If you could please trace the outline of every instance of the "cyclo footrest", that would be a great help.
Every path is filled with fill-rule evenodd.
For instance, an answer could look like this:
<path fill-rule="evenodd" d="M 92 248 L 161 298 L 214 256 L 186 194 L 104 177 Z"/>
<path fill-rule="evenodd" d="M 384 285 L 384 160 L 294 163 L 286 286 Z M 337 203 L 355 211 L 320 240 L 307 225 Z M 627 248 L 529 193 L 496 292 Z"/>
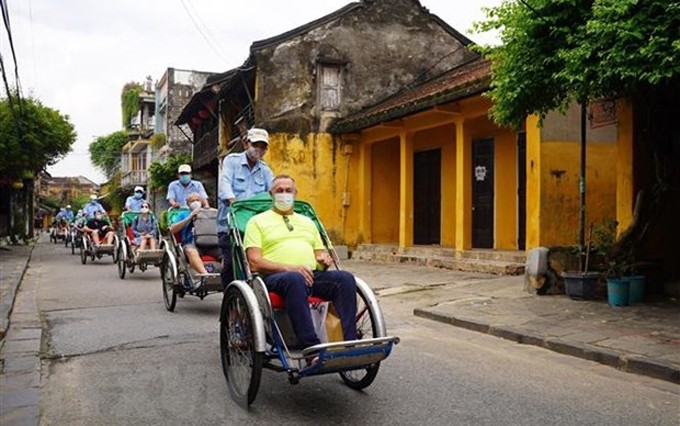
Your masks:
<path fill-rule="evenodd" d="M 392 349 L 393 345 L 399 343 L 399 337 L 390 336 L 392 337 L 375 338 L 349 341 L 326 343 L 312 346 L 303 350 L 301 355 L 306 359 L 318 357 L 318 362 L 303 368 L 300 372 L 301 376 L 359 369 L 381 361 L 388 357 Z"/>

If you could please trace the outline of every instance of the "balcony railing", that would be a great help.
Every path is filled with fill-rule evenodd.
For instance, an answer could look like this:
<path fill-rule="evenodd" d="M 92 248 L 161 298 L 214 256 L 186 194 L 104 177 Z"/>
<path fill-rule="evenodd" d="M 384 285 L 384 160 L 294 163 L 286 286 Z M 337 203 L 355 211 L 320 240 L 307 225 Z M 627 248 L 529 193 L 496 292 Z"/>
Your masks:
<path fill-rule="evenodd" d="M 121 186 L 127 186 L 146 185 L 148 181 L 148 172 L 145 170 L 134 170 L 132 171 L 124 172 L 121 178 Z"/>

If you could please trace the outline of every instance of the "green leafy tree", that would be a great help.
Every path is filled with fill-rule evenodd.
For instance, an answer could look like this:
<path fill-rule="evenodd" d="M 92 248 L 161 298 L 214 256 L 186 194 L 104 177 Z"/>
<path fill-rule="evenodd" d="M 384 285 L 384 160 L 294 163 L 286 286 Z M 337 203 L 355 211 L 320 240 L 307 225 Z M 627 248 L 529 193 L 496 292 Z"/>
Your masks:
<path fill-rule="evenodd" d="M 518 127 L 528 114 L 544 115 L 550 110 L 563 109 L 572 101 L 588 101 L 596 98 L 616 96 L 640 100 L 672 88 L 677 89 L 680 72 L 680 2 L 664 0 L 525 0 L 504 2 L 500 7 L 487 9 L 487 20 L 476 25 L 480 31 L 498 30 L 502 41 L 501 46 L 481 48 L 483 54 L 491 60 L 493 69 L 492 88 L 489 94 L 493 101 L 492 116 L 500 124 Z"/>
<path fill-rule="evenodd" d="M 89 196 L 80 194 L 70 200 L 70 205 L 72 206 L 72 210 L 75 212 L 83 208 L 89 201 Z"/>
<path fill-rule="evenodd" d="M 625 258 L 645 241 L 652 230 L 663 232 L 664 225 L 656 224 L 656 220 L 663 214 L 667 225 L 674 226 L 675 222 L 669 223 L 670 209 L 674 208 L 677 217 L 677 202 L 680 186 L 680 105 L 677 100 L 680 89 L 680 2 L 675 0 L 507 0 L 498 7 L 487 9 L 487 20 L 476 25 L 480 31 L 498 30 L 502 42 L 501 46 L 481 48 L 482 53 L 491 60 L 493 75 L 489 95 L 494 102 L 491 113 L 496 123 L 518 127 L 528 114 L 536 114 L 542 117 L 550 110 L 561 110 L 574 101 L 583 103 L 602 97 L 624 97 L 633 103 L 637 150 L 649 158 L 654 170 L 638 182 L 644 188 L 642 202 L 638 202 L 633 223 L 612 250 Z"/>
<path fill-rule="evenodd" d="M 89 150 L 91 162 L 110 180 L 120 168 L 121 156 L 122 147 L 128 142 L 128 135 L 127 131 L 123 130 L 99 137 L 89 145 Z"/>
<path fill-rule="evenodd" d="M 177 171 L 180 164 L 191 163 L 191 158 L 187 155 L 172 155 L 163 163 L 156 161 L 152 162 L 149 168 L 150 183 L 150 187 L 155 190 L 166 188 L 173 180 L 177 179 Z"/>
<path fill-rule="evenodd" d="M 134 82 L 128 82 L 123 87 L 121 96 L 122 120 L 123 128 L 127 128 L 131 120 L 140 110 L 139 101 L 139 95 L 142 93 L 143 89 L 141 84 Z"/>
<path fill-rule="evenodd" d="M 45 168 L 56 163 L 68 153 L 76 139 L 76 133 L 69 117 L 54 109 L 45 106 L 37 99 L 30 97 L 22 99 L 20 105 L 16 96 L 12 96 L 12 103 L 5 97 L 0 99 L 0 153 L 0 175 L 16 178 L 32 177 Z"/>

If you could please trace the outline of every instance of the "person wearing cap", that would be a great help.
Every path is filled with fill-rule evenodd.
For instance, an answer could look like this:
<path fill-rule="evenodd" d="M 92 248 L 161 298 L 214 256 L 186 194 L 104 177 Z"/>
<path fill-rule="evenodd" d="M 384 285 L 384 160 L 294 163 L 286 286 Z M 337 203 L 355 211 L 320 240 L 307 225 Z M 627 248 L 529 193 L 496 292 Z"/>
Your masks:
<path fill-rule="evenodd" d="M 227 226 L 227 218 L 230 205 L 235 201 L 249 198 L 261 193 L 268 192 L 271 188 L 273 174 L 270 168 L 262 159 L 268 150 L 269 136 L 266 130 L 259 128 L 252 128 L 248 131 L 244 144 L 244 152 L 227 155 L 223 160 L 222 169 L 218 185 L 218 205 L 217 228 L 219 240 L 219 246 L 222 252 L 223 268 L 221 277 L 223 290 L 233 279 L 232 259 Z"/>
<path fill-rule="evenodd" d="M 102 205 L 97 201 L 97 194 L 91 194 L 89 203 L 84 206 L 83 209 L 86 218 L 93 218 L 96 212 L 100 212 L 105 215 L 106 212 Z"/>
<path fill-rule="evenodd" d="M 146 203 L 144 196 L 144 189 L 140 186 L 135 186 L 133 195 L 127 197 L 125 204 L 125 210 L 133 212 L 139 212 L 141 208 L 142 204 Z"/>
<path fill-rule="evenodd" d="M 192 170 L 190 164 L 181 164 L 178 169 L 178 179 L 169 184 L 166 198 L 173 208 L 187 207 L 187 196 L 192 193 L 198 193 L 201 198 L 201 203 L 204 208 L 209 208 L 208 198 L 205 189 L 200 181 L 192 180 L 191 175 Z"/>
<path fill-rule="evenodd" d="M 71 208 L 71 205 L 67 205 L 64 212 L 64 217 L 68 222 L 72 222 L 74 218 L 74 214 Z"/>

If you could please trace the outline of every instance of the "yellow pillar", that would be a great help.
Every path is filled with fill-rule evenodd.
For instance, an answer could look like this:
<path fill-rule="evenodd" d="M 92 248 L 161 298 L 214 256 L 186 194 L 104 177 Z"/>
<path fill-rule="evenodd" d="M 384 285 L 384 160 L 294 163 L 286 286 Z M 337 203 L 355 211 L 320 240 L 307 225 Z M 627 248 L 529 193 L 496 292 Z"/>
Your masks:
<path fill-rule="evenodd" d="M 365 243 L 372 243 L 371 231 L 372 227 L 371 220 L 371 184 L 372 178 L 371 173 L 372 155 L 372 145 L 365 143 L 360 143 L 359 168 L 359 183 L 358 187 L 359 203 L 359 239 Z"/>
<path fill-rule="evenodd" d="M 616 219 L 619 225 L 617 230 L 619 234 L 626 230 L 632 223 L 635 198 L 634 189 L 634 178 L 633 174 L 634 170 L 633 135 L 633 109 L 631 104 L 627 101 L 621 99 L 617 101 L 617 119 L 618 123 L 617 142 L 617 175 L 616 198 Z"/>
<path fill-rule="evenodd" d="M 455 247 L 457 251 L 468 250 L 472 247 L 471 235 L 472 237 L 472 216 L 471 212 L 472 200 L 472 190 L 471 171 L 472 163 L 471 140 L 465 133 L 464 118 L 458 117 L 454 120 L 456 127 L 456 213 L 455 236 Z"/>
<path fill-rule="evenodd" d="M 399 247 L 402 249 L 413 245 L 413 137 L 412 133 L 400 132 L 400 204 L 399 227 Z"/>
<path fill-rule="evenodd" d="M 541 200 L 541 179 L 540 164 L 541 152 L 540 148 L 541 142 L 540 129 L 538 125 L 538 116 L 532 115 L 527 118 L 526 123 L 526 142 L 527 148 L 526 163 L 526 177 L 527 181 L 526 190 L 526 250 L 537 247 L 541 245 L 540 234 L 540 216 Z"/>

